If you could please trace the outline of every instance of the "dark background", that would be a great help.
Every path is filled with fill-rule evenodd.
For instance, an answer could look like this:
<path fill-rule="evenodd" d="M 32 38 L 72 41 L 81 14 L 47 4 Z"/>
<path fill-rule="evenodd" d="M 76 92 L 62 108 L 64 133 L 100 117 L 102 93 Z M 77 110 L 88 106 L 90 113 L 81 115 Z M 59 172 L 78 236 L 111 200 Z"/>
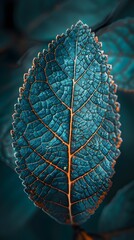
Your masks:
<path fill-rule="evenodd" d="M 64 32 L 69 27 L 80 19 L 95 29 L 106 24 L 107 25 L 121 18 L 133 17 L 134 7 L 133 1 L 121 1 L 120 6 L 116 12 L 113 11 L 120 1 L 99 0 L 95 1 L 87 0 L 70 1 L 52 0 L 47 1 L 39 0 L 0 0 L 0 67 L 0 156 L 0 240 L 15 239 L 13 240 L 29 239 L 36 240 L 47 239 L 67 240 L 72 239 L 72 230 L 70 226 L 60 225 L 40 210 L 33 205 L 23 191 L 23 188 L 17 174 L 13 171 L 15 164 L 11 144 L 11 140 L 9 132 L 11 128 L 13 106 L 17 99 L 18 95 L 18 88 L 22 85 L 23 79 L 23 75 L 31 65 L 32 60 L 40 50 L 47 47 L 48 42 L 55 38 L 56 35 Z M 121 126 L 123 142 L 121 146 L 121 155 L 118 160 L 115 168 L 116 172 L 113 178 L 113 186 L 104 201 L 95 213 L 83 226 L 87 231 L 94 232 L 98 232 L 99 217 L 103 209 L 111 200 L 118 190 L 133 180 L 134 172 L 134 94 L 118 91 L 118 100 L 121 105 Z M 112 17 L 106 21 L 113 12 Z"/>

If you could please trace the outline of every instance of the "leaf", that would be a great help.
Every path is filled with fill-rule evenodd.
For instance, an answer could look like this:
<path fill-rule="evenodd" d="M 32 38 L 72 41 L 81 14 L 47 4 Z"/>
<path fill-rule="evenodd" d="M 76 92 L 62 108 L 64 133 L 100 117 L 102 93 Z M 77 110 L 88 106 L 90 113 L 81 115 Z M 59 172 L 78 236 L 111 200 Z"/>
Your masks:
<path fill-rule="evenodd" d="M 12 234 L 21 228 L 33 215 L 36 211 L 35 207 L 26 196 L 24 192 L 20 181 L 14 171 L 13 171 L 9 168 L 7 168 L 4 164 L 0 162 L 0 174 L 1 178 L 0 185 L 1 192 L 0 196 L 0 240 L 2 236 L 8 236 Z M 10 238 L 11 240 L 11 235 Z"/>
<path fill-rule="evenodd" d="M 134 15 L 133 14 L 134 2 L 130 0 L 124 0 L 124 5 L 123 9 L 122 7 L 120 13 L 119 11 L 116 19 L 120 20 L 121 19 L 129 17 L 133 17 Z M 123 1 L 120 2 L 122 5 Z"/>
<path fill-rule="evenodd" d="M 124 235 L 125 231 L 126 228 L 126 233 L 130 228 L 134 228 L 134 203 L 133 205 L 134 199 L 134 181 L 132 182 L 121 189 L 119 190 L 111 202 L 103 209 L 100 219 L 99 230 L 105 232 L 110 232 L 112 233 L 114 231 L 118 232 L 119 229 L 121 234 L 121 228 Z M 134 233 L 133 231 L 133 235 L 134 237 Z M 130 238 L 125 238 L 128 239 Z M 114 222 L 113 220 L 114 218 Z"/>
<path fill-rule="evenodd" d="M 134 70 L 134 66 L 133 62 L 134 56 L 133 51 L 134 53 L 134 20 L 133 18 L 129 18 L 127 19 L 121 20 L 114 23 L 107 27 L 99 33 L 100 37 L 101 42 L 102 40 L 104 50 L 109 56 L 109 63 L 113 65 L 113 68 L 112 72 L 115 78 L 115 82 L 117 83 L 120 90 L 129 91 L 134 91 L 134 78 L 133 74 Z"/>
<path fill-rule="evenodd" d="M 88 0 L 72 0 L 60 1 L 62 0 L 56 1 L 57 0 L 46 1 L 40 0 L 36 1 L 28 0 L 30 1 L 21 0 L 16 7 L 15 16 L 15 21 L 18 27 L 25 31 L 29 36 L 39 40 L 49 40 L 55 38 L 58 32 L 65 32 L 66 28 L 76 22 L 80 19 L 84 22 L 90 23 L 90 27 L 95 25 L 101 22 L 113 9 L 116 6 L 117 2 L 116 0 L 111 1 L 105 0 L 98 0 L 94 1 Z M 32 7 L 32 11 L 30 10 Z M 99 15 L 98 13 L 99 10 Z"/>
<path fill-rule="evenodd" d="M 47 51 L 45 50 L 35 58 L 32 67 L 27 74 L 24 75 L 24 84 L 20 91 L 20 97 L 15 107 L 13 129 L 12 133 L 18 166 L 17 170 L 23 180 L 26 189 L 25 190 L 36 205 L 40 207 L 47 213 L 61 223 L 79 224 L 85 221 L 91 216 L 102 201 L 111 184 L 111 178 L 114 172 L 113 167 L 120 152 L 118 149 L 121 142 L 119 127 L 119 105 L 116 101 L 117 98 L 115 94 L 116 88 L 109 72 L 110 67 L 107 63 L 107 57 L 101 52 L 101 45 L 88 26 L 79 21 L 78 23 L 61 36 L 57 36 L 57 39 L 50 44 Z"/>

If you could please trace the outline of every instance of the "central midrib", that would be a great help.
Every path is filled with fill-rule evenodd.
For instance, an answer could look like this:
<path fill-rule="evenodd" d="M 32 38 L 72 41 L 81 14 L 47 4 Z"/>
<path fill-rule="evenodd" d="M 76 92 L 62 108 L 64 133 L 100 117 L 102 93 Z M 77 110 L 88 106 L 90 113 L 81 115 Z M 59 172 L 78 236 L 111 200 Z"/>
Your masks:
<path fill-rule="evenodd" d="M 75 75 L 76 68 L 77 52 L 77 39 L 76 41 L 76 49 L 74 61 L 74 78 L 72 80 L 73 84 L 72 82 L 72 94 L 71 101 L 70 116 L 70 126 L 69 137 L 68 152 L 68 197 L 69 211 L 70 223 L 74 224 L 73 223 L 72 212 L 71 205 L 72 207 L 71 200 L 71 162 L 72 158 L 71 149 L 72 133 L 72 128 L 73 112 L 73 101 L 74 91 Z"/>

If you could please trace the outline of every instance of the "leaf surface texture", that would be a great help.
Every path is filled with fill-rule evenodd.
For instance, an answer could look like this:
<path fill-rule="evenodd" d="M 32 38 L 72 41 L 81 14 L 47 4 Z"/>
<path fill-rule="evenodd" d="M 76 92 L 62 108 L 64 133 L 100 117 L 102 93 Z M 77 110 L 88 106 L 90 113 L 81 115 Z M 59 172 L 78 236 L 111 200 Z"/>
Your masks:
<path fill-rule="evenodd" d="M 48 51 L 45 50 L 34 59 L 32 68 L 24 76 L 24 84 L 20 91 L 20 97 L 15 107 L 14 119 L 12 135 L 14 140 L 17 162 L 17 170 L 23 180 L 25 186 L 25 190 L 36 205 L 40 207 L 47 213 L 57 220 L 62 223 L 81 223 L 87 220 L 99 205 L 102 201 L 111 183 L 110 179 L 114 172 L 113 167 L 115 163 L 115 159 L 119 156 L 119 146 L 121 142 L 119 127 L 119 105 L 116 101 L 116 87 L 109 73 L 110 67 L 107 63 L 107 58 L 101 50 L 101 45 L 88 26 L 79 21 L 76 25 L 69 29 L 62 36 L 57 36 L 56 40 L 49 44 Z"/>

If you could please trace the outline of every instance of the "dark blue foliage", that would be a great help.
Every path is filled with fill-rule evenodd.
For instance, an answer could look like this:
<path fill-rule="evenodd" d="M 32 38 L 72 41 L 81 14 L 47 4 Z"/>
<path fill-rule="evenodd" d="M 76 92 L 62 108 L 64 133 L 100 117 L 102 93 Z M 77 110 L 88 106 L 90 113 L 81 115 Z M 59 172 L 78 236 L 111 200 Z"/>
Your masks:
<path fill-rule="evenodd" d="M 105 51 L 109 56 L 109 61 L 113 66 L 112 74 L 114 75 L 115 81 L 118 85 L 119 89 L 126 91 L 134 91 L 134 60 L 133 62 L 134 54 L 134 18 L 128 18 L 130 19 L 126 19 L 120 20 L 101 30 L 99 34 L 102 35 L 100 38 L 103 43 L 103 47 Z"/>
<path fill-rule="evenodd" d="M 100 232 L 115 232 L 120 231 L 120 236 L 114 237 L 111 239 L 119 239 L 123 240 L 128 239 L 133 239 L 134 237 L 134 230 L 132 234 L 131 230 L 129 233 L 129 229 L 132 229 L 134 226 L 134 181 L 132 182 L 121 189 L 119 190 L 113 199 L 103 210 L 101 215 L 100 220 L 99 226 Z M 124 231 L 126 228 L 126 234 Z M 121 234 L 121 230 L 123 230 L 122 232 Z"/>
<path fill-rule="evenodd" d="M 52 0 L 48 1 L 40 0 L 36 1 L 30 0 L 29 1 L 25 0 L 20 0 L 16 6 L 14 20 L 15 18 L 15 23 L 18 27 L 24 31 L 31 37 L 35 39 L 42 40 L 53 39 L 59 33 L 65 32 L 66 29 L 75 22 L 76 22 L 80 19 L 85 22 L 91 27 L 99 23 L 115 8 L 117 4 L 116 0 L 111 1 L 105 0 L 98 0 L 94 1 L 88 0 L 63 0 L 65 1 L 59 0 Z"/>
<path fill-rule="evenodd" d="M 24 76 L 24 84 L 20 91 L 20 96 L 18 102 L 15 106 L 13 129 L 12 134 L 14 141 L 15 154 L 17 159 L 17 170 L 25 186 L 25 190 L 33 201 L 38 206 L 58 221 L 62 223 L 78 224 L 87 220 L 94 212 L 104 198 L 111 184 L 111 178 L 114 172 L 113 168 L 116 160 L 120 152 L 118 149 L 121 143 L 119 127 L 119 104 L 116 102 L 117 98 L 115 94 L 116 90 L 116 86 L 113 81 L 110 72 L 111 67 L 107 62 L 107 57 L 101 49 L 101 44 L 91 31 L 88 26 L 79 21 L 78 23 L 61 36 L 57 36 L 56 40 L 49 44 L 48 51 L 45 50 L 34 59 L 32 68 Z"/>

